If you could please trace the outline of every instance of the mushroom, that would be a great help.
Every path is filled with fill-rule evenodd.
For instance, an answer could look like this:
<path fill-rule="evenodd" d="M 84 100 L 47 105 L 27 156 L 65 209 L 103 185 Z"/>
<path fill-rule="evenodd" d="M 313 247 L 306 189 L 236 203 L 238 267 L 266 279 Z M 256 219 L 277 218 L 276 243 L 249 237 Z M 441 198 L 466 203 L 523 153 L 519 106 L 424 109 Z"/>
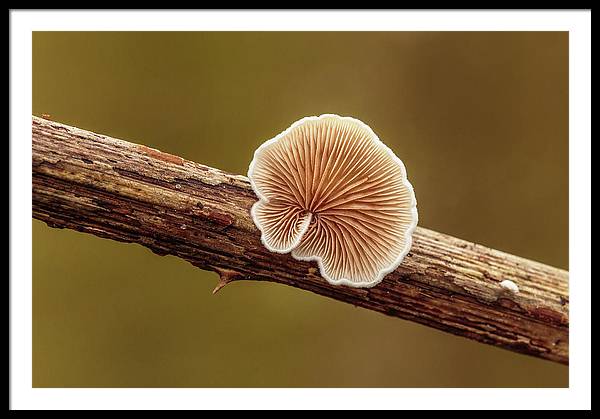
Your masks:
<path fill-rule="evenodd" d="M 508 291 L 511 293 L 515 294 L 519 293 L 519 288 L 513 281 L 509 280 L 504 280 L 500 283 L 500 287 L 504 290 Z"/>
<path fill-rule="evenodd" d="M 402 162 L 376 135 L 367 125 L 357 119 L 330 114 L 303 118 L 272 139 L 265 142 L 257 149 L 247 172 L 253 189 L 259 199 L 251 209 L 253 221 L 261 232 L 261 241 L 268 250 L 279 253 L 291 253 L 296 260 L 316 260 L 322 277 L 331 284 L 358 287 L 371 287 L 379 283 L 385 275 L 397 268 L 411 247 L 413 233 L 418 219 L 415 196 Z"/>

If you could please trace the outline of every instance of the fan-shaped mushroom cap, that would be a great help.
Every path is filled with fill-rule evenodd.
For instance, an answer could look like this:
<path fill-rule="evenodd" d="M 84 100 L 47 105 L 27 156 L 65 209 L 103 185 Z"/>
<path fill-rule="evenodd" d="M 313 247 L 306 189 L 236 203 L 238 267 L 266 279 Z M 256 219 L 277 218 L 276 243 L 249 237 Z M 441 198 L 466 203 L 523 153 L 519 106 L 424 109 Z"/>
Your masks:
<path fill-rule="evenodd" d="M 271 251 L 281 253 L 291 252 L 294 258 L 302 260 L 317 260 L 322 275 L 329 283 L 363 287 L 374 286 L 399 265 L 410 248 L 412 235 L 417 223 L 416 199 L 403 164 L 388 147 L 384 145 L 367 125 L 353 118 L 327 114 L 316 117 L 303 118 L 274 138 L 261 145 L 256 151 L 248 173 L 253 188 L 260 200 L 253 205 L 251 212 L 254 222 L 260 230 L 262 243 Z"/>

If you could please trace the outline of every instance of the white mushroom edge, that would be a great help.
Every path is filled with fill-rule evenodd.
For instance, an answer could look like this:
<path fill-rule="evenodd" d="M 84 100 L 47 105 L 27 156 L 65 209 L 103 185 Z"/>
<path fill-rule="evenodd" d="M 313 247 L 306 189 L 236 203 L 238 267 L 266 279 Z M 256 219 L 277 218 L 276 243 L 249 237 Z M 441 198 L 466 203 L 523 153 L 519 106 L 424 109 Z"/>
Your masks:
<path fill-rule="evenodd" d="M 290 253 L 294 259 L 302 261 L 316 261 L 321 275 L 327 282 L 333 285 L 344 285 L 356 288 L 371 288 L 380 283 L 386 275 L 396 270 L 412 247 L 412 236 L 418 224 L 418 218 L 417 203 L 412 184 L 408 180 L 405 165 L 386 144 L 382 142 L 370 127 L 360 120 L 352 117 L 343 117 L 336 114 L 323 114 L 318 116 L 305 117 L 295 122 L 285 130 L 273 138 L 264 142 L 255 150 L 252 162 L 250 163 L 247 175 L 250 181 L 252 189 L 259 199 L 251 208 L 251 215 L 254 223 L 260 230 L 260 225 L 255 214 L 255 209 L 260 201 L 269 201 L 260 192 L 253 180 L 254 167 L 258 159 L 269 145 L 273 144 L 286 135 L 293 129 L 306 122 L 332 117 L 354 122 L 372 134 L 375 143 L 381 147 L 401 169 L 403 183 L 411 195 L 411 210 L 412 222 L 408 226 L 405 232 L 405 245 L 403 250 L 389 267 L 380 271 L 376 279 L 370 282 L 353 282 L 344 278 L 336 280 L 325 274 L 321 256 L 301 257 L 294 255 L 293 249 L 299 245 L 310 224 L 311 217 L 307 218 L 306 224 L 302 226 L 301 233 L 288 249 L 280 250 L 272 248 L 264 239 L 264 235 L 261 229 L 261 243 L 270 251 L 276 253 Z"/>

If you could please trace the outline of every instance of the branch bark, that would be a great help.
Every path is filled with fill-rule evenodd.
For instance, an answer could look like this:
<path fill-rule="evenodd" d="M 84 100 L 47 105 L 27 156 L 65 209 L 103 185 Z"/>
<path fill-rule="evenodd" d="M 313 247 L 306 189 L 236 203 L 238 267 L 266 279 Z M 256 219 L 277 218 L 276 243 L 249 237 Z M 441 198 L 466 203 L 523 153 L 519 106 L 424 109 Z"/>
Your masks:
<path fill-rule="evenodd" d="M 374 288 L 362 289 L 330 285 L 319 276 L 316 264 L 296 261 L 291 256 L 271 253 L 260 243 L 260 235 L 248 212 L 256 198 L 246 177 L 230 174 L 147 147 L 42 119 L 32 117 L 33 217 L 46 222 L 50 227 L 68 228 L 115 240 L 142 244 L 160 255 L 176 255 L 201 268 L 218 272 L 221 278 L 215 292 L 231 281 L 242 280 L 271 281 L 310 291 L 357 306 L 416 322 L 495 346 L 567 364 L 568 357 L 568 272 L 422 228 L 417 228 L 412 249 L 399 268 Z M 503 280 L 513 281 L 519 288 L 518 294 L 499 286 Z"/>

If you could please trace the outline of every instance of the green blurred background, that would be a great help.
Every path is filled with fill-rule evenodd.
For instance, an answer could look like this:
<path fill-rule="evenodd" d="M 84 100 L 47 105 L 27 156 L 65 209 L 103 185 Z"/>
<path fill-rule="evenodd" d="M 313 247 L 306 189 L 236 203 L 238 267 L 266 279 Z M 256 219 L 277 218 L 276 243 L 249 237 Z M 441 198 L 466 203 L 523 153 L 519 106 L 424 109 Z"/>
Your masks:
<path fill-rule="evenodd" d="M 303 116 L 331 113 L 353 116 L 368 123 L 405 163 L 418 200 L 420 225 L 558 267 L 568 269 L 568 32 L 169 32 L 37 32 L 33 34 L 33 115 L 50 114 L 53 120 L 143 144 L 234 173 L 245 174 L 255 148 Z M 568 367 L 506 351 L 280 285 L 254 282 L 234 283 L 216 296 L 210 295 L 218 277 L 174 257 L 159 257 L 139 245 L 118 243 L 72 231 L 53 229 L 33 220 L 33 386 L 44 387 L 567 387 Z"/>

